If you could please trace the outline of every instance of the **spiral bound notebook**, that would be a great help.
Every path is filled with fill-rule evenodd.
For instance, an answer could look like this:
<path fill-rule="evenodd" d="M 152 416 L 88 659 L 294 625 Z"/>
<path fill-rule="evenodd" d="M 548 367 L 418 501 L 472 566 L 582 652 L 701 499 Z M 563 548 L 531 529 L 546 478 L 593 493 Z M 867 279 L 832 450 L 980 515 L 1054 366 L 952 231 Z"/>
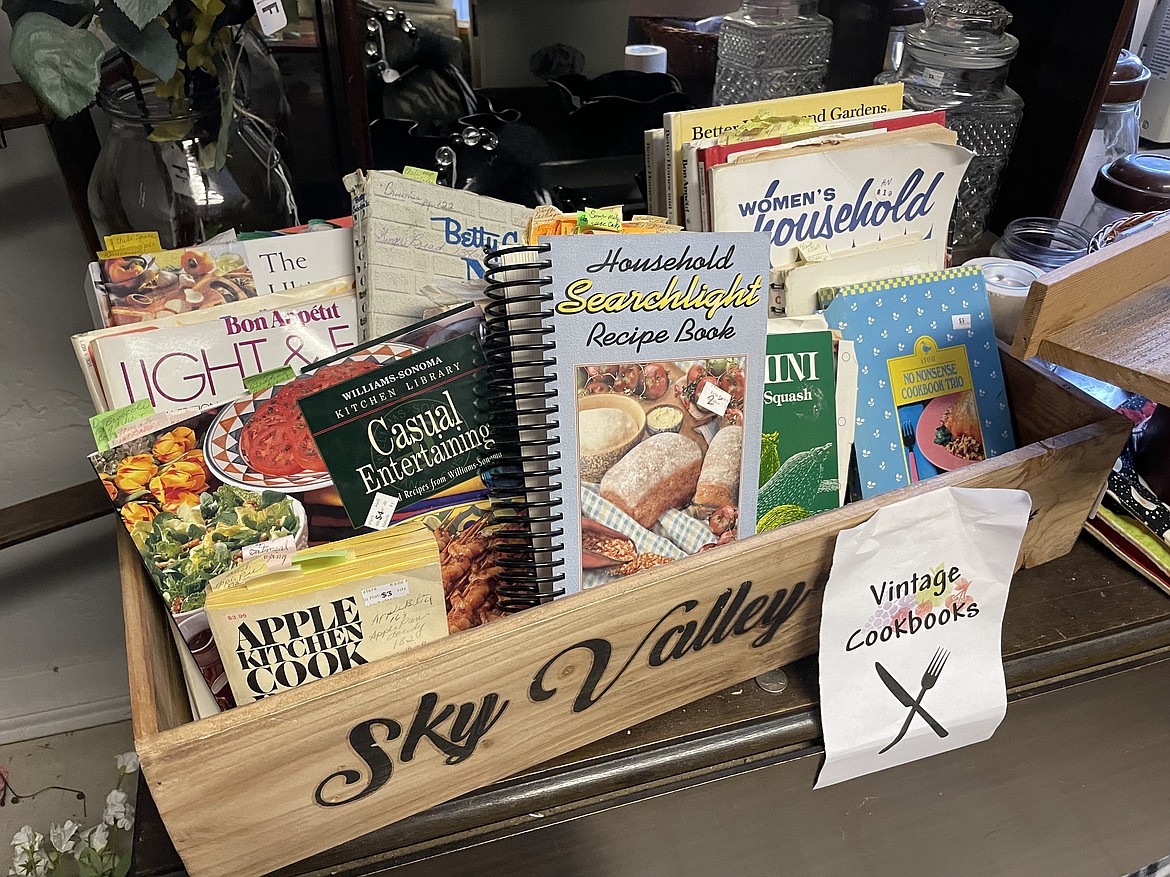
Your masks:
<path fill-rule="evenodd" d="M 487 256 L 486 351 L 489 377 L 483 405 L 505 460 L 516 461 L 513 469 L 490 485 L 502 508 L 522 509 L 530 527 L 512 532 L 509 573 L 512 598 L 543 602 L 755 533 L 767 313 L 768 237 L 752 233 L 713 234 L 577 235 L 543 239 L 539 245 L 502 248 Z"/>

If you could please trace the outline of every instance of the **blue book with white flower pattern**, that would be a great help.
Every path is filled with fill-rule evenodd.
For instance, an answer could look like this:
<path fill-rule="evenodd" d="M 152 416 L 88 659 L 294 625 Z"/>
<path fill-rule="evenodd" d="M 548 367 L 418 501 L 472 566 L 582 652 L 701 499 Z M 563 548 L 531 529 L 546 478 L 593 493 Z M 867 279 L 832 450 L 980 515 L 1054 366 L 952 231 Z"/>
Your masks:
<path fill-rule="evenodd" d="M 865 499 L 1015 449 L 1015 443 L 984 278 L 977 265 L 858 284 L 828 291 L 825 316 L 831 328 L 840 330 L 843 338 L 855 341 L 859 370 L 855 445 L 861 494 Z"/>

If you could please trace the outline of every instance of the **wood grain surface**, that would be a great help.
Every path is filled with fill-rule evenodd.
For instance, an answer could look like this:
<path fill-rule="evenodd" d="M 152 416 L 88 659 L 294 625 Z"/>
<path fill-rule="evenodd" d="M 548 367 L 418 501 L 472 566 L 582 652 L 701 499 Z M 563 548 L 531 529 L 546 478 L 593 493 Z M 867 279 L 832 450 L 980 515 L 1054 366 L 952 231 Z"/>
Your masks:
<path fill-rule="evenodd" d="M 259 874 L 306 857 L 722 689 L 728 684 L 812 653 L 816 649 L 820 600 L 838 530 L 855 526 L 886 505 L 943 486 L 1024 488 L 1031 493 L 1034 511 L 1019 561 L 1031 567 L 1069 551 L 1128 432 L 1128 420 L 1063 389 L 1045 372 L 1007 358 L 1004 367 L 1021 440 L 1038 439 L 1017 451 L 868 500 L 523 613 L 199 722 L 182 723 L 160 603 L 132 555 L 122 565 L 137 746 L 147 781 L 178 850 L 193 877 Z M 473 750 L 461 749 L 451 726 L 460 708 L 468 721 L 481 716 L 491 725 Z M 694 646 L 709 616 L 733 632 L 696 650 Z M 731 614 L 732 593 L 750 586 L 750 595 Z M 770 635 L 762 619 L 782 620 Z"/>
<path fill-rule="evenodd" d="M 1032 284 L 1017 330 L 1012 349 L 1015 356 L 1024 359 L 1040 354 L 1042 341 L 1078 323 L 1086 323 L 1137 293 L 1170 279 L 1170 223 L 1160 223 L 1143 232 L 1042 276 Z M 1131 345 L 1127 334 L 1119 334 L 1099 339 L 1103 342 L 1121 348 Z"/>

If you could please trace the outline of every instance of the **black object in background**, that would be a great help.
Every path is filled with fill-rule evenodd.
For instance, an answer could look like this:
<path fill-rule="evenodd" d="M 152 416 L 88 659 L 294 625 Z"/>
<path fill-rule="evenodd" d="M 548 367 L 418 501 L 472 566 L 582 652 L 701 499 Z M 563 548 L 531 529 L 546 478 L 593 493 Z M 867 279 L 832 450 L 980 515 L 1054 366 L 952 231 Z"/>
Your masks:
<path fill-rule="evenodd" d="M 1136 14 L 1137 0 L 1064 0 L 1059 4 L 1020 0 L 1000 0 L 1015 18 L 1007 30 L 1020 39 L 1020 50 L 1012 62 L 1007 83 L 1021 95 L 1026 105 L 1011 158 L 1002 176 L 1000 193 L 988 223 L 989 229 L 999 234 L 1010 220 L 1024 216 L 1059 216 L 1076 174 L 1111 73 Z"/>
<path fill-rule="evenodd" d="M 819 0 L 819 12 L 832 20 L 834 24 L 829 66 L 825 85 L 826 91 L 870 85 L 882 70 L 890 28 L 893 0 Z"/>

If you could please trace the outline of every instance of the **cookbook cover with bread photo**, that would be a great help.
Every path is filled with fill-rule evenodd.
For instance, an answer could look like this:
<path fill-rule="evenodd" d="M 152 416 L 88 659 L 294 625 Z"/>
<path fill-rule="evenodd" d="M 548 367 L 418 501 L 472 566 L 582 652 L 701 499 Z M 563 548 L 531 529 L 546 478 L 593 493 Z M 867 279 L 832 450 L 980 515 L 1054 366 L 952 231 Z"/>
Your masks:
<path fill-rule="evenodd" d="M 729 543 L 755 532 L 767 315 L 768 241 L 765 234 L 725 233 L 721 234 L 597 235 L 550 238 L 550 289 L 553 294 L 551 320 L 558 364 L 554 380 L 561 416 L 557 428 L 562 462 L 566 592 L 593 587 L 648 568 Z"/>

